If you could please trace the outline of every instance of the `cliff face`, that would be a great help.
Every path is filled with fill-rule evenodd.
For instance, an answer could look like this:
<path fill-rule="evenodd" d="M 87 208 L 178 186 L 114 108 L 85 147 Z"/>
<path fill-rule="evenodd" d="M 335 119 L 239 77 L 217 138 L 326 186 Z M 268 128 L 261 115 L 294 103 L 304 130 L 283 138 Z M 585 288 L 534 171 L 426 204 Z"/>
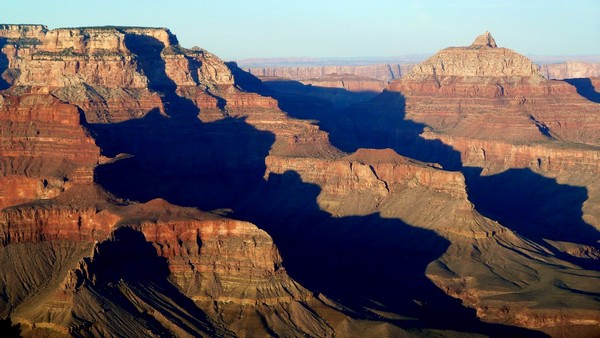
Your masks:
<path fill-rule="evenodd" d="M 98 162 L 100 150 L 80 123 L 80 113 L 76 107 L 62 102 L 48 94 L 20 94 L 8 91 L 1 94 L 0 117 L 0 179 L 3 183 L 0 189 L 0 208 L 37 199 L 53 197 L 74 183 L 92 181 L 92 168 Z"/>
<path fill-rule="evenodd" d="M 282 265 L 282 259 L 270 236 L 251 223 L 224 218 L 192 208 L 177 207 L 159 198 L 144 204 L 124 202 L 92 185 L 78 185 L 53 199 L 4 209 L 0 215 L 0 260 L 6 273 L 1 282 L 4 296 L 1 303 L 4 316 L 8 310 L 14 320 L 20 322 L 26 334 L 93 335 L 119 335 L 124 333 L 134 336 L 175 334 L 181 336 L 240 336 L 261 334 L 331 336 L 336 332 L 374 334 L 384 329 L 390 335 L 405 334 L 398 328 L 381 322 L 356 320 L 341 313 L 339 305 L 322 296 L 317 297 L 289 277 Z M 343 328 L 346 322 L 351 328 Z"/>
<path fill-rule="evenodd" d="M 321 209 L 337 216 L 367 215 L 378 211 L 380 205 L 386 201 L 389 197 L 401 195 L 405 190 L 419 188 L 428 189 L 450 200 L 455 198 L 466 201 L 466 194 L 464 188 L 464 179 L 460 173 L 450 172 L 441 170 L 430 164 L 422 163 L 401 156 L 390 149 L 381 150 L 367 149 L 359 149 L 356 153 L 339 159 L 324 159 L 320 160 L 310 159 L 300 160 L 271 156 L 267 158 L 269 174 L 283 174 L 287 171 L 292 170 L 300 174 L 303 182 L 315 184 L 321 188 L 317 201 Z"/>
<path fill-rule="evenodd" d="M 311 123 L 289 118 L 273 99 L 241 90 L 232 73 L 240 70 L 204 50 L 187 50 L 178 45 L 175 37 L 166 29 L 111 27 L 47 30 L 44 26 L 1 26 L 4 83 L 8 88 L 1 95 L 0 195 L 0 261 L 3 267 L 1 313 L 22 323 L 28 334 L 123 335 L 140 336 L 145 332 L 158 335 L 223 336 L 257 334 L 331 336 L 337 326 L 351 325 L 341 331 L 367 333 L 383 326 L 390 332 L 403 332 L 390 324 L 350 319 L 324 296 L 315 297 L 287 275 L 271 236 L 252 224 L 175 206 L 154 197 L 168 197 L 187 205 L 223 207 L 240 198 L 238 185 L 262 177 L 266 169 L 264 156 L 317 157 L 334 158 L 343 154 L 328 143 L 327 134 Z M 105 193 L 104 188 L 144 201 L 148 204 L 132 203 Z"/>
<path fill-rule="evenodd" d="M 469 333 L 516 335 L 533 332 L 480 320 L 546 329 L 598 324 L 593 296 L 598 254 L 595 228 L 599 205 L 596 106 L 580 97 L 571 84 L 545 80 L 530 61 L 497 45 L 488 33 L 469 47 L 448 49 L 429 60 L 370 102 L 342 112 L 333 109 L 315 112 L 320 121 L 291 118 L 302 114 L 289 102 L 311 105 L 291 90 L 283 100 L 250 75 L 203 50 L 182 48 L 167 29 L 111 27 L 48 30 L 42 26 L 0 26 L 3 82 L 0 94 L 0 239 L 0 265 L 6 273 L 0 279 L 0 314 L 20 321 L 31 334 L 201 336 L 399 336 L 413 334 L 438 334 L 443 329 Z M 347 89 L 370 89 L 373 81 L 336 75 L 312 81 Z M 536 188 L 514 198 L 510 194 L 524 186 Z M 330 145 L 329 135 L 336 144 L 349 145 L 347 154 Z M 517 210 L 522 220 L 516 219 L 504 210 Z M 488 197 L 491 190 L 500 197 L 498 204 Z M 548 196 L 561 195 L 571 204 Z M 521 299 L 534 299 L 524 307 Z"/>
<path fill-rule="evenodd" d="M 319 78 L 331 74 L 350 74 L 365 77 L 373 78 L 378 80 L 387 82 L 399 78 L 410 71 L 414 64 L 380 64 L 376 65 L 352 66 L 332 66 L 310 67 L 303 67 L 251 68 L 247 69 L 250 73 L 258 77 L 275 77 L 292 79 L 297 80 L 307 80 L 313 78 Z"/>
<path fill-rule="evenodd" d="M 401 80 L 391 83 L 388 89 L 406 95 L 407 117 L 430 126 L 438 132 L 446 134 L 473 138 L 507 140 L 514 142 L 538 142 L 556 140 L 594 145 L 598 145 L 600 128 L 597 116 L 597 104 L 580 96 L 575 87 L 563 82 L 546 80 L 531 61 L 508 49 L 485 45 L 480 45 L 476 42 L 469 47 L 457 47 L 445 49 L 424 62 Z M 502 128 L 503 124 L 515 126 L 508 131 Z M 441 99 L 430 99 L 435 95 Z"/>
<path fill-rule="evenodd" d="M 569 61 L 570 62 L 551 64 L 546 64 L 540 65 L 540 71 L 547 79 L 562 79 L 581 78 L 600 77 L 600 63 L 579 62 Z"/>
<path fill-rule="evenodd" d="M 319 125 L 329 131 L 333 143 L 354 155 L 322 161 L 291 159 L 273 156 L 267 157 L 271 194 L 286 190 L 279 186 L 290 185 L 295 194 L 314 196 L 316 205 L 304 207 L 327 213 L 337 220 L 309 221 L 325 225 L 319 231 L 294 221 L 294 216 L 306 210 L 282 217 L 286 229 L 299 229 L 289 242 L 300 241 L 304 233 L 328 238 L 327 225 L 351 239 L 354 232 L 372 239 L 365 228 L 349 226 L 366 222 L 385 234 L 375 240 L 385 243 L 392 238 L 385 220 L 405 222 L 415 228 L 401 234 L 425 244 L 434 241 L 415 229 L 429 229 L 450 242 L 443 255 L 426 267 L 426 275 L 440 288 L 477 311 L 479 317 L 492 322 L 502 321 L 542 329 L 552 334 L 563 328 L 598 322 L 591 299 L 558 290 L 552 279 L 587 290 L 593 289 L 593 278 L 573 278 L 553 268 L 552 264 L 597 275 L 599 190 L 596 177 L 598 170 L 598 106 L 593 97 L 580 95 L 581 90 L 570 83 L 545 79 L 531 61 L 510 50 L 498 47 L 487 33 L 469 47 L 454 47 L 442 51 L 415 68 L 413 72 L 389 84 L 387 90 L 372 100 L 337 110 L 311 114 L 309 109 L 320 109 L 288 98 L 289 91 L 280 91 L 281 97 L 295 114 L 319 120 Z M 572 316 L 556 316 L 555 311 L 563 306 L 559 297 L 573 298 Z M 263 213 L 274 215 L 301 202 L 280 202 Z M 392 152 L 366 151 L 364 148 L 392 148 L 404 158 Z M 519 301 L 531 294 L 533 299 L 527 306 Z M 286 237 L 275 228 L 267 228 L 277 237 Z M 541 296 L 555 291 L 559 298 Z M 306 89 L 305 100 L 313 93 Z M 405 249 L 410 245 L 395 243 Z M 389 298 L 395 293 L 386 289 Z M 334 271 L 343 274 L 344 267 Z"/>
<path fill-rule="evenodd" d="M 59 198 L 40 205 L 28 205 L 4 209 L 0 217 L 1 261 L 27 248 L 38 254 L 52 253 L 46 257 L 34 257 L 27 255 L 4 266 L 7 276 L 27 275 L 26 281 L 11 278 L 4 279 L 2 287 L 10 297 L 2 309 L 13 309 L 12 316 L 26 325 L 36 324 L 41 327 L 53 325 L 55 331 L 67 330 L 72 334 L 114 334 L 131 331 L 135 336 L 140 334 L 135 325 L 119 322 L 130 316 L 144 320 L 151 319 L 147 329 L 156 333 L 169 328 L 190 334 L 232 333 L 217 323 L 218 319 L 197 317 L 196 322 L 183 318 L 184 312 L 195 316 L 214 307 L 257 307 L 282 306 L 286 308 L 297 302 L 308 302 L 313 296 L 289 278 L 281 266 L 281 259 L 270 237 L 250 223 L 221 218 L 192 209 L 179 208 L 160 200 L 155 200 L 145 204 L 116 205 L 99 198 L 103 193 L 90 186 L 69 191 Z M 316 331 L 302 331 L 298 326 L 316 326 L 315 330 L 328 330 L 317 316 L 310 316 L 303 321 L 286 320 L 286 324 L 272 326 L 272 330 L 290 329 L 312 334 Z M 171 312 L 157 300 L 163 298 L 169 304 L 180 301 L 167 277 L 171 278 L 176 287 L 200 305 L 178 304 L 182 312 Z M 95 205 L 86 205 L 75 194 L 76 190 L 98 197 L 92 200 Z M 137 306 L 139 312 L 125 313 L 116 307 L 125 307 L 128 302 Z M 89 311 L 97 306 L 116 310 L 113 314 Z M 23 266 L 31 258 L 40 269 L 30 270 Z M 188 321 L 189 328 L 177 323 L 181 320 Z M 78 302 L 83 302 L 87 310 L 78 309 Z M 45 319 L 47 311 L 54 313 L 51 318 Z M 150 318 L 141 311 L 152 311 Z M 74 197 L 75 205 L 68 201 Z M 152 319 L 159 324 L 153 326 Z"/>
<path fill-rule="evenodd" d="M 337 153 L 327 144 L 327 135 L 308 123 L 290 120 L 277 106 L 276 101 L 253 93 L 243 92 L 236 88 L 230 68 L 215 56 L 202 50 L 188 50 L 179 46 L 175 37 L 166 29 L 111 27 L 48 30 L 41 26 L 21 26 L 5 25 L 1 31 L 3 39 L 2 51 L 8 61 L 4 74 L 12 88 L 2 94 L 0 101 L 4 119 L 2 137 L 4 141 L 1 156 L 3 175 L 20 175 L 54 181 L 60 177 L 66 182 L 76 180 L 91 181 L 91 170 L 99 161 L 99 150 L 85 130 L 91 130 L 95 138 L 102 125 L 137 120 L 146 122 L 149 113 L 156 112 L 166 118 L 173 127 L 193 132 L 200 124 L 189 124 L 187 118 L 208 123 L 226 118 L 243 120 L 258 131 L 274 131 L 277 139 L 271 151 L 290 154 Z M 147 141 L 150 134 L 148 123 L 132 123 L 126 131 L 106 143 L 100 139 L 102 151 L 113 155 L 133 149 L 109 150 L 118 146 L 114 143 L 118 138 L 133 137 L 137 143 Z M 79 149 L 75 153 L 66 149 Z M 35 190 L 33 186 L 24 190 Z"/>
<path fill-rule="evenodd" d="M 381 92 L 386 86 L 386 82 L 369 77 L 356 75 L 344 74 L 339 75 L 337 74 L 328 74 L 321 77 L 305 79 L 300 82 L 304 84 L 321 87 L 332 88 L 339 88 L 354 92 Z"/>

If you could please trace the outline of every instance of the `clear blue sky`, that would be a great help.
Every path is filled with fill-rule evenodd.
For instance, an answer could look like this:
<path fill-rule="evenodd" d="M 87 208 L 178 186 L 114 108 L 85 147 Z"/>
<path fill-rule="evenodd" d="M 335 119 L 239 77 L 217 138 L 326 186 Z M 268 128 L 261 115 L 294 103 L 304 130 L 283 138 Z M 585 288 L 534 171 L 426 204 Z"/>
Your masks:
<path fill-rule="evenodd" d="M 0 23 L 42 23 L 50 28 L 103 25 L 153 26 L 168 27 L 175 33 L 184 47 L 200 46 L 227 60 L 255 57 L 347 57 L 392 56 L 434 52 L 447 46 L 468 45 L 478 35 L 489 29 L 500 45 L 530 55 L 600 55 L 600 0 L 429 0 L 343 0 L 145 0 L 66 0 L 62 1 L 20 0 L 4 0 L 0 12 Z"/>

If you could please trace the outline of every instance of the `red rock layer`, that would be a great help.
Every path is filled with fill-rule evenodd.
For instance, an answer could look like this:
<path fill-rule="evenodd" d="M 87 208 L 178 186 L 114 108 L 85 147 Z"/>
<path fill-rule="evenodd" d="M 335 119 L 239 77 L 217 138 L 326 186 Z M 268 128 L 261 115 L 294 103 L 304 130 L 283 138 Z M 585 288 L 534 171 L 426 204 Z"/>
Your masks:
<path fill-rule="evenodd" d="M 39 30 L 33 38 L 37 39 L 35 44 L 25 44 L 17 38 L 15 30 L 9 26 L 5 31 L 0 30 L 11 41 L 2 49 L 9 59 L 9 69 L 17 75 L 11 84 L 39 88 L 81 108 L 88 123 L 115 123 L 142 117 L 155 108 L 165 114 L 165 109 L 158 93 L 147 90 L 150 84 L 147 74 L 140 72 L 141 61 L 145 56 L 136 54 L 129 49 L 137 48 L 135 39 L 143 39 L 143 45 L 154 45 L 160 52 L 160 60 L 151 61 L 161 63 L 154 66 L 164 67 L 164 76 L 154 74 L 152 86 L 166 86 L 175 85 L 177 94 L 192 101 L 200 110 L 199 118 L 206 123 L 229 117 L 247 117 L 247 122 L 260 130 L 268 130 L 276 133 L 276 143 L 272 151 L 289 152 L 292 156 L 337 152 L 328 145 L 327 135 L 308 122 L 290 119 L 277 106 L 276 101 L 256 94 L 243 92 L 234 86 L 233 76 L 228 66 L 215 56 L 203 50 L 188 50 L 180 47 L 172 34 L 166 29 L 123 28 L 116 27 L 48 30 Z M 225 101 L 225 107 L 220 106 L 220 100 Z M 31 33 L 21 32 L 22 37 Z"/>
<path fill-rule="evenodd" d="M 444 49 L 418 66 L 402 79 L 391 83 L 387 90 L 403 93 L 406 97 L 406 117 L 432 127 L 437 132 L 449 135 L 482 139 L 491 139 L 521 143 L 554 139 L 562 141 L 596 145 L 600 145 L 598 105 L 580 96 L 575 87 L 563 82 L 546 80 L 531 61 L 509 49 L 492 47 L 485 45 L 473 45 L 469 47 L 455 47 Z M 513 126 L 508 130 L 502 126 Z"/>
<path fill-rule="evenodd" d="M 297 172 L 305 183 L 317 184 L 321 190 L 317 200 L 321 209 L 337 216 L 366 215 L 391 208 L 390 200 L 402 200 L 403 205 L 411 205 L 410 191 L 415 192 L 427 189 L 431 198 L 442 200 L 446 198 L 448 205 L 456 202 L 463 205 L 457 209 L 472 212 L 472 207 L 467 200 L 464 178 L 461 173 L 445 171 L 428 164 L 412 160 L 401 156 L 389 149 L 381 150 L 361 149 L 352 155 L 337 159 L 302 159 L 271 156 L 267 158 L 268 173 L 282 174 L 289 170 Z M 419 226 L 435 228 L 432 223 L 418 222 Z"/>
<path fill-rule="evenodd" d="M 4 209 L 0 214 L 0 260 L 23 245 L 41 250 L 44 245 L 64 245 L 73 247 L 87 243 L 94 245 L 94 249 L 81 252 L 64 266 L 56 264 L 55 269 L 41 272 L 43 283 L 33 281 L 29 290 L 20 284 L 3 284 L 3 289 L 9 292 L 26 292 L 11 302 L 13 320 L 50 328 L 54 331 L 94 332 L 84 326 L 78 327 L 78 321 L 102 322 L 102 316 L 77 307 L 77 302 L 85 300 L 87 308 L 94 308 L 96 300 L 80 299 L 91 291 L 103 300 L 105 306 L 110 307 L 111 293 L 103 294 L 104 281 L 112 281 L 111 273 L 123 268 L 144 275 L 136 266 L 119 266 L 119 261 L 129 261 L 133 259 L 152 259 L 153 255 L 166 261 L 170 278 L 184 294 L 208 309 L 223 306 L 229 308 L 233 306 L 290 306 L 294 303 L 312 300 L 311 294 L 290 279 L 281 265 L 281 258 L 269 235 L 250 223 L 228 219 L 190 209 L 173 206 L 162 200 L 154 200 L 145 204 L 117 205 L 106 200 L 106 195 L 95 187 L 76 186 L 58 198 L 47 202 Z M 316 334 L 314 330 L 329 330 L 315 314 L 313 319 L 287 319 L 288 323 L 271 326 L 275 330 L 289 329 Z M 146 302 L 135 281 L 127 280 L 128 286 L 121 280 L 120 292 L 129 287 L 134 288 L 124 293 L 125 298 L 137 302 Z M 106 333 L 118 328 L 122 309 L 115 308 L 111 318 L 118 321 L 112 324 L 106 323 L 96 328 Z M 118 245 L 122 241 L 120 248 L 132 247 L 133 257 L 117 257 L 119 248 L 103 249 L 108 246 Z M 176 332 L 182 328 L 165 317 L 155 317 Z M 149 302 L 144 305 L 158 313 L 165 311 L 161 304 Z M 135 247 L 150 249 L 143 257 L 135 258 Z M 302 331 L 301 326 L 312 322 L 315 327 Z M 51 259 L 67 259 L 67 251 Z M 136 235 L 121 236 L 124 228 Z M 115 271 L 103 265 L 110 261 Z M 79 317 L 61 316 L 70 312 Z M 162 278 L 158 269 L 158 275 L 148 279 Z M 126 264 L 146 264 L 132 261 Z M 130 279 L 127 273 L 120 278 Z M 282 310 L 297 313 L 294 309 Z"/>
<path fill-rule="evenodd" d="M 94 141 L 80 125 L 80 114 L 77 107 L 63 103 L 50 95 L 46 94 L 4 92 L 0 97 L 0 180 L 4 183 L 0 189 L 0 208 L 37 199 L 54 197 L 74 182 L 89 182 L 93 181 L 92 170 L 99 158 L 99 150 Z"/>

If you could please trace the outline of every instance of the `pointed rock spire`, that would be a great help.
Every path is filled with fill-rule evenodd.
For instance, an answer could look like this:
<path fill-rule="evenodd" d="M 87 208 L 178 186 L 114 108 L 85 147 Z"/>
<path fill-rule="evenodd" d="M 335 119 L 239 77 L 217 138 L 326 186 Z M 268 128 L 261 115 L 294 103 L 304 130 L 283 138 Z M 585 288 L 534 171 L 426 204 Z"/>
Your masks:
<path fill-rule="evenodd" d="M 487 31 L 483 34 L 478 36 L 471 45 L 471 47 L 490 47 L 494 48 L 498 46 L 497 45 L 494 39 L 488 31 Z"/>

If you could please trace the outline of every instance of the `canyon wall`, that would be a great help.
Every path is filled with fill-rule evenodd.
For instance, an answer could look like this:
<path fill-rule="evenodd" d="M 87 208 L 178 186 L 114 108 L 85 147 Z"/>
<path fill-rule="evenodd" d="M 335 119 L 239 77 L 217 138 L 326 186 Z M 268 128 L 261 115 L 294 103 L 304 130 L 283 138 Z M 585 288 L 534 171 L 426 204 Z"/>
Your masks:
<path fill-rule="evenodd" d="M 48 30 L 43 26 L 1 25 L 2 69 L 0 154 L 0 263 L 6 273 L 1 280 L 0 314 L 20 322 L 30 334 L 226 336 L 398 336 L 449 333 L 519 335 L 574 329 L 593 332 L 599 322 L 596 299 L 600 191 L 597 180 L 599 135 L 598 104 L 581 96 L 577 87 L 567 82 L 547 80 L 532 61 L 510 50 L 498 47 L 489 33 L 479 36 L 472 46 L 447 48 L 408 72 L 407 65 L 363 68 L 359 71 L 388 78 L 373 81 L 346 68 L 284 70 L 305 78 L 300 90 L 277 93 L 246 72 L 204 50 L 182 48 L 169 30 L 162 28 L 104 27 Z M 345 109 L 327 102 L 338 92 L 301 96 L 302 92 L 324 84 L 341 90 L 375 91 L 392 78 L 385 91 L 368 101 L 347 96 Z M 265 70 L 261 77 L 283 75 Z"/>

